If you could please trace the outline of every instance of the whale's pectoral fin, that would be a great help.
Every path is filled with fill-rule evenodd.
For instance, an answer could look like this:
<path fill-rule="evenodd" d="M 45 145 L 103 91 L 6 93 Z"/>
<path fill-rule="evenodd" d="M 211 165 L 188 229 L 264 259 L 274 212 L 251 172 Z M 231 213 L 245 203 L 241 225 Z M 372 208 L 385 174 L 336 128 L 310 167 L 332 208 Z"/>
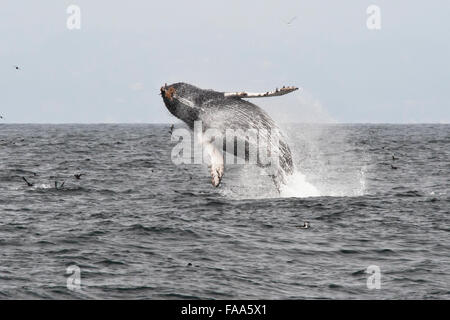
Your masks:
<path fill-rule="evenodd" d="M 289 86 L 287 87 L 283 86 L 283 87 L 279 89 L 277 88 L 273 91 L 269 91 L 261 93 L 256 93 L 244 92 L 246 91 L 240 92 L 224 93 L 225 98 L 226 97 L 231 97 L 250 98 L 271 97 L 284 95 L 294 91 L 298 90 L 298 88 L 293 86 Z"/>
<path fill-rule="evenodd" d="M 222 179 L 224 172 L 224 167 L 223 156 L 222 152 L 217 149 L 212 143 L 208 142 L 207 143 L 203 143 L 205 155 L 207 155 L 209 162 L 209 167 L 211 174 L 211 181 L 214 187 L 218 187 Z"/>
<path fill-rule="evenodd" d="M 224 167 L 223 164 L 221 165 L 214 164 L 210 166 L 211 176 L 211 181 L 213 185 L 213 186 L 218 187 L 222 179 L 224 171 Z"/>

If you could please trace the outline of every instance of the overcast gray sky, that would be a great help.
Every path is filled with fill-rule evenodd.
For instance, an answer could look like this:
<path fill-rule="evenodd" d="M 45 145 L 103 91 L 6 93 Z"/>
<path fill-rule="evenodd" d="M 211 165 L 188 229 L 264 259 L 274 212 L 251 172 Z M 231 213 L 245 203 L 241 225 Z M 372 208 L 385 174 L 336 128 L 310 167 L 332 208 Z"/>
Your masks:
<path fill-rule="evenodd" d="M 225 91 L 246 90 L 263 91 L 284 85 L 299 85 L 305 90 L 281 97 L 253 100 L 280 121 L 299 122 L 313 121 L 414 123 L 433 122 L 450 123 L 450 1 L 391 0 L 303 1 L 147 1 L 62 0 L 20 1 L 4 0 L 0 6 L 0 114 L 4 116 L 2 122 L 26 123 L 171 122 L 175 120 L 165 108 L 158 93 L 161 84 L 183 81 L 202 87 Z M 81 30 L 69 30 L 66 25 L 67 8 L 72 3 L 81 8 Z M 366 8 L 373 3 L 381 8 L 381 30 L 368 30 Z M 285 23 L 295 17 L 290 26 Z M 23 70 L 15 70 L 16 63 Z"/>

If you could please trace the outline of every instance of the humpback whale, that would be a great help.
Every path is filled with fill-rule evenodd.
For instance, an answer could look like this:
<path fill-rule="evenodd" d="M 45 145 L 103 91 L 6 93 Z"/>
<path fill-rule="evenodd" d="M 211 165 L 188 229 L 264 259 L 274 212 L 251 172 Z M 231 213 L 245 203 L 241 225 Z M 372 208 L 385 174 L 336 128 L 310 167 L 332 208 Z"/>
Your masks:
<path fill-rule="evenodd" d="M 202 89 L 186 83 L 179 82 L 169 85 L 165 84 L 160 90 L 163 101 L 170 113 L 185 123 L 193 132 L 196 122 L 201 120 L 201 132 L 203 136 L 207 129 L 213 129 L 225 135 L 226 130 L 234 130 L 237 134 L 230 143 L 235 144 L 231 151 L 225 139 L 221 145 L 208 138 L 202 137 L 203 152 L 208 156 L 210 161 L 209 166 L 213 186 L 218 187 L 224 174 L 224 159 L 222 151 L 230 153 L 239 158 L 248 160 L 250 156 L 250 151 L 258 150 L 256 165 L 265 168 L 279 192 L 282 185 L 286 183 L 287 176 L 292 174 L 294 170 L 291 152 L 284 135 L 267 113 L 259 107 L 243 98 L 258 98 L 280 96 L 295 91 L 297 87 L 286 87 L 262 93 L 238 92 L 220 92 L 208 89 Z M 269 144 L 270 153 L 277 160 L 270 167 L 270 173 L 267 169 L 268 165 L 262 161 L 260 146 L 254 145 L 261 142 L 265 137 Z M 252 139 L 245 133 L 252 129 L 259 133 L 258 139 Z M 245 146 L 245 154 L 238 154 L 237 145 L 241 141 Z"/>

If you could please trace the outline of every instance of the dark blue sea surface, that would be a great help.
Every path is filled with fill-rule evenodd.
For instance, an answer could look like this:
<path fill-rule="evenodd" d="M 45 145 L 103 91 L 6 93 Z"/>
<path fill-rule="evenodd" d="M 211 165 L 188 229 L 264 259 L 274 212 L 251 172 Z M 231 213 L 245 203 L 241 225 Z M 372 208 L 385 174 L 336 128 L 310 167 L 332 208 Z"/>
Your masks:
<path fill-rule="evenodd" d="M 261 169 L 252 166 L 232 165 L 227 168 L 220 188 L 212 187 L 206 165 L 173 164 L 171 153 L 177 141 L 172 141 L 168 125 L 22 125 L 0 124 L 0 299 L 186 299 L 436 299 L 450 299 L 450 125 L 290 125 L 284 127 L 294 156 L 296 174 L 287 191 L 279 195 Z M 69 290 L 67 267 L 76 265 L 80 269 L 81 290 Z M 368 266 L 379 266 L 381 289 L 368 289 Z M 306 221 L 310 223 L 310 229 L 298 228 Z M 84 173 L 79 180 L 74 177 L 75 173 Z M 28 187 L 22 177 L 34 185 Z"/>

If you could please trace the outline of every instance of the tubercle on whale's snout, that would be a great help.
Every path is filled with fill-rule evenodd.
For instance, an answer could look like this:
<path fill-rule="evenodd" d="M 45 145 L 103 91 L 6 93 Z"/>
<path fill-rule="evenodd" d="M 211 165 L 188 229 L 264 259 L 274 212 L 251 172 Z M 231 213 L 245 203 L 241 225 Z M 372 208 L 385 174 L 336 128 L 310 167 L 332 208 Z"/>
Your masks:
<path fill-rule="evenodd" d="M 162 95 L 165 95 L 163 96 L 171 101 L 173 100 L 173 96 L 175 93 L 176 92 L 174 88 L 172 87 L 167 88 L 167 84 L 165 84 L 165 86 L 160 89 Z"/>

